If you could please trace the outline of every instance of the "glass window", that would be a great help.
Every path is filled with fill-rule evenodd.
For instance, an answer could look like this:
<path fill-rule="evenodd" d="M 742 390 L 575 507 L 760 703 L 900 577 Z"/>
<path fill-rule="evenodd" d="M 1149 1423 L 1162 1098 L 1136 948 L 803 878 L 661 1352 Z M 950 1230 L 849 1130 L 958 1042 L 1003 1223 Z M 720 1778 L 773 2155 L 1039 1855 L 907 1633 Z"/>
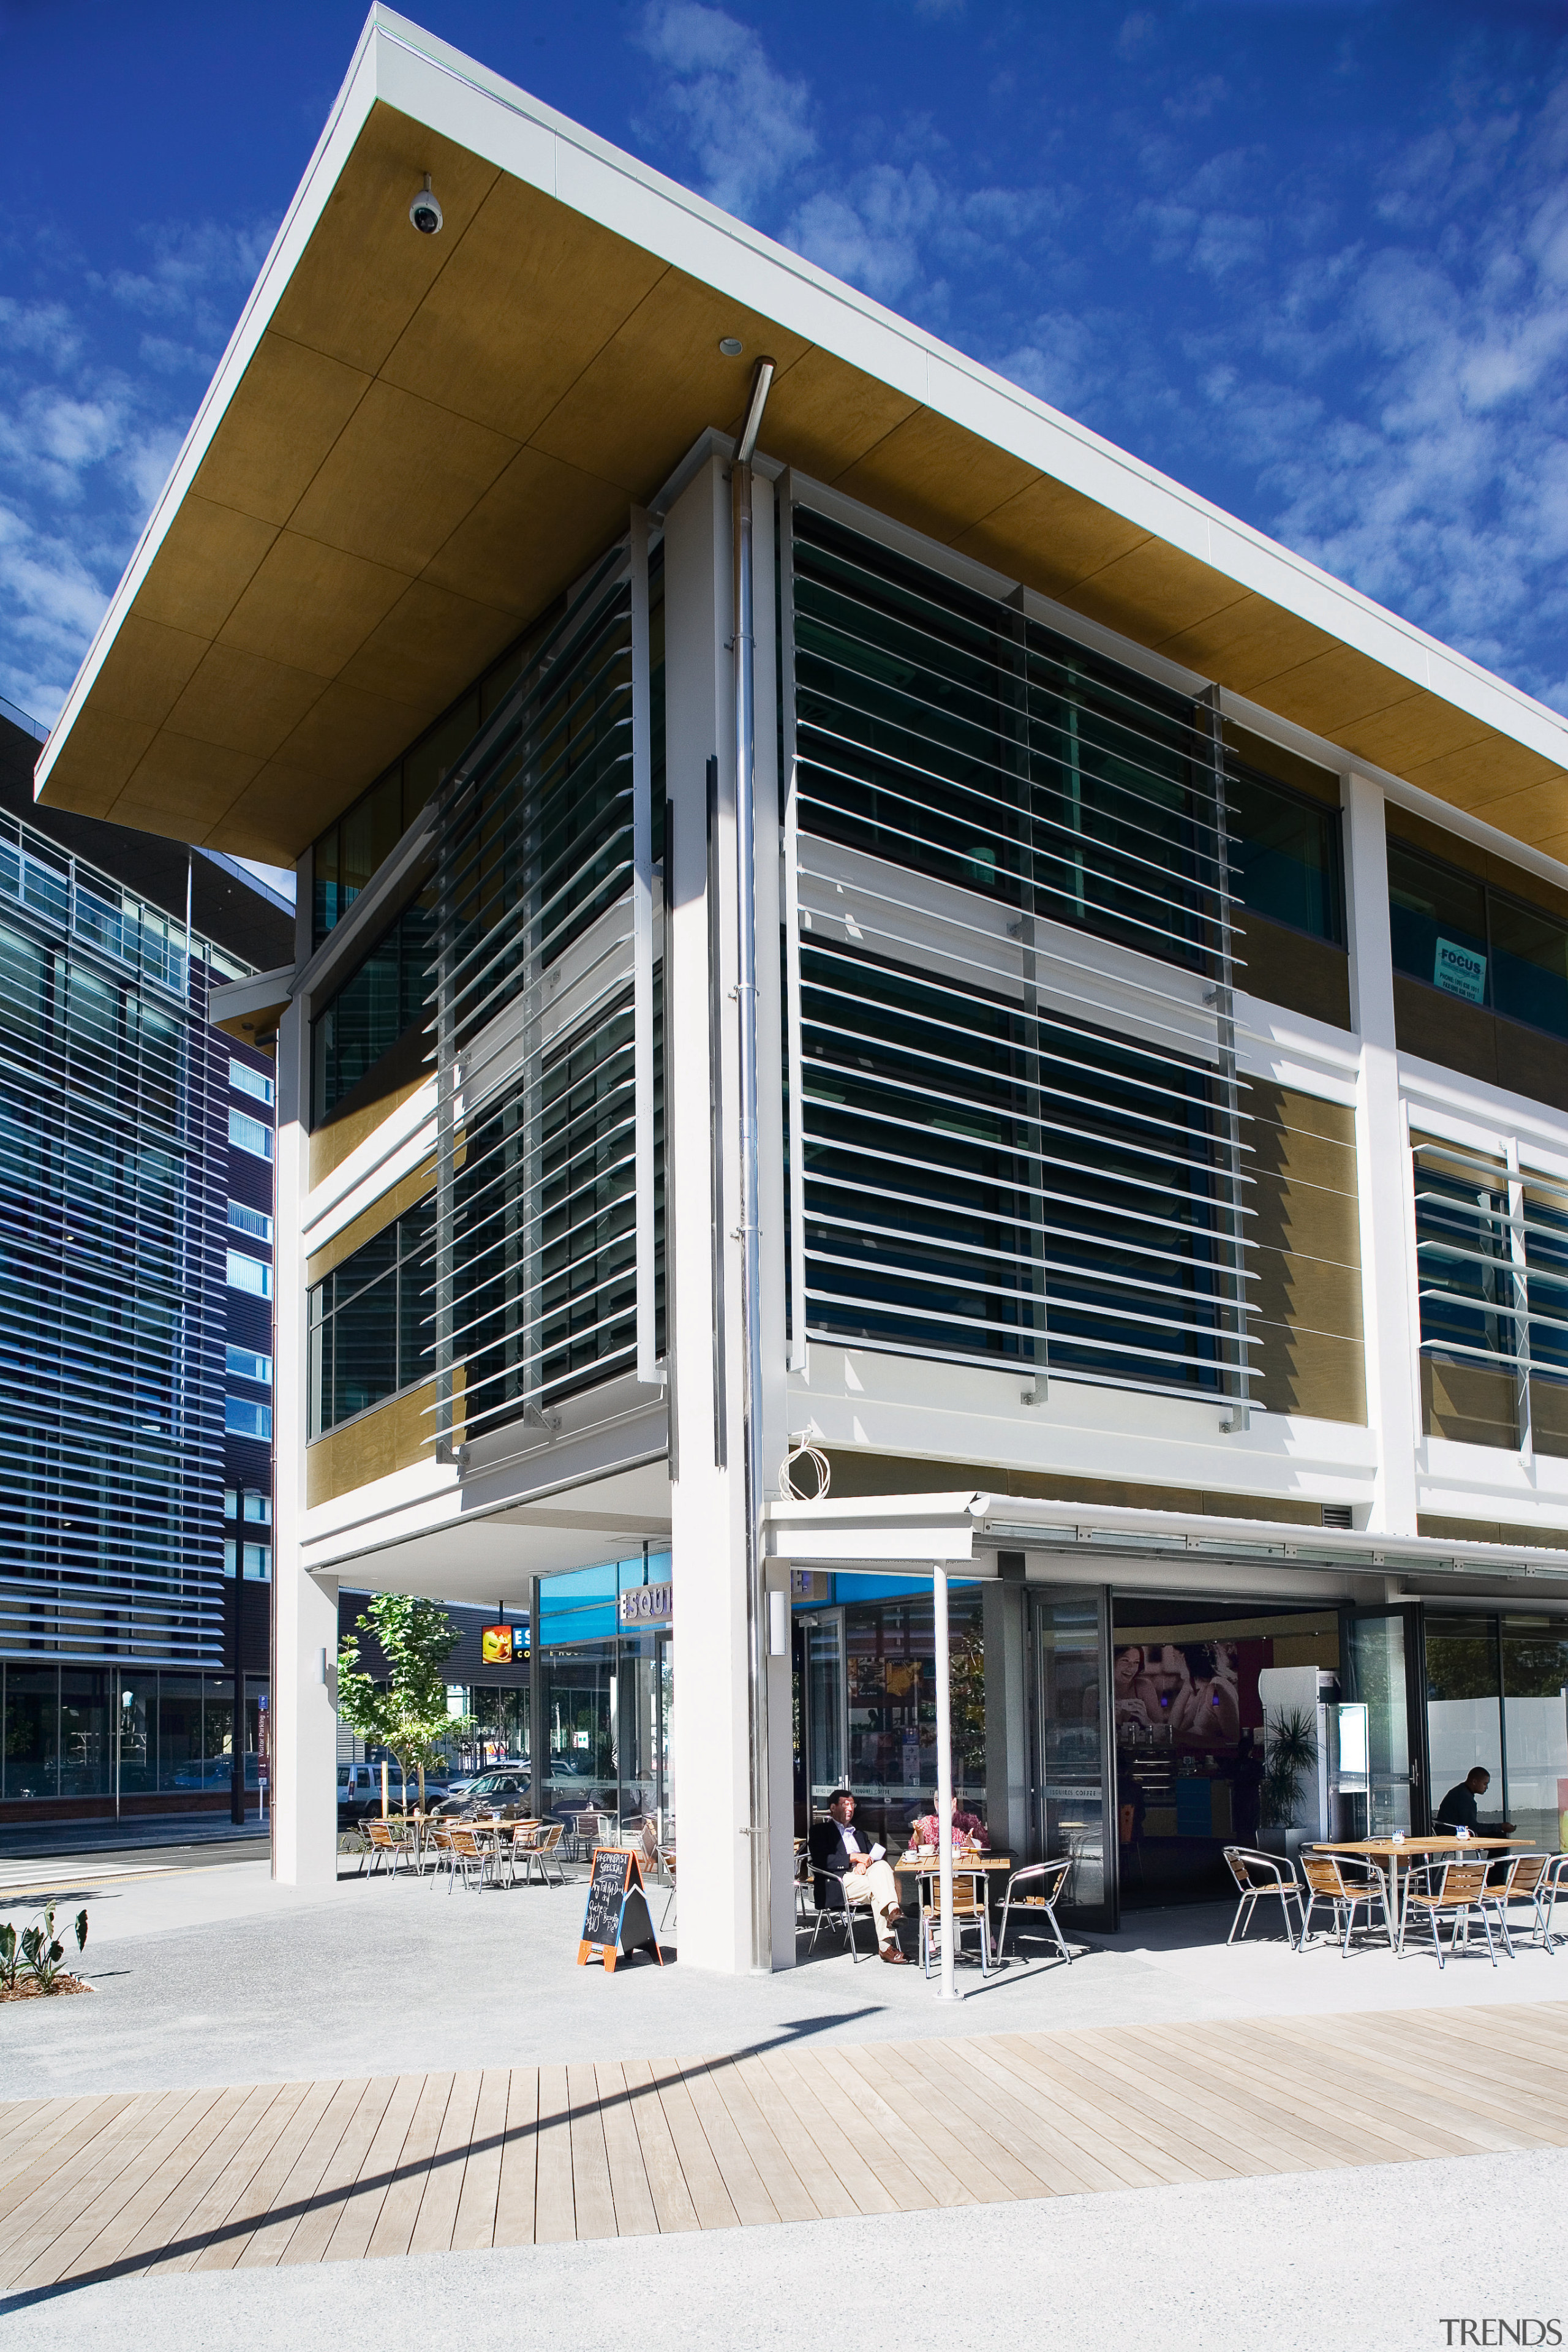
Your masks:
<path fill-rule="evenodd" d="M 902 1847 L 913 1820 L 932 1811 L 936 1783 L 933 1606 L 928 1599 L 858 1603 L 845 1608 L 848 1756 L 847 1782 L 857 1797 L 857 1826 L 890 1847 Z M 953 1785 L 962 1810 L 985 1816 L 984 1684 L 981 1601 L 956 1594 L 950 1601 L 951 1696 Z"/>
<path fill-rule="evenodd" d="M 428 1284 L 434 1208 L 433 1195 L 367 1241 L 309 1294 L 310 1352 L 310 1434 L 314 1437 L 430 1375 Z"/>
<path fill-rule="evenodd" d="M 225 1404 L 225 1425 L 226 1433 L 269 1442 L 272 1434 L 272 1412 L 270 1407 L 246 1399 L 227 1396 Z"/>
<path fill-rule="evenodd" d="M 312 1022 L 312 1124 L 319 1124 L 409 1031 L 426 1025 L 430 955 L 431 893 L 414 900 L 377 940 L 358 967 Z"/>
<path fill-rule="evenodd" d="M 803 829 L 1115 939 L 1152 955 L 1199 966 L 1217 945 L 1218 830 L 1212 752 L 1192 701 L 990 598 L 797 504 L 794 552 L 799 805 Z"/>
<path fill-rule="evenodd" d="M 60 1728 L 60 1796 L 109 1794 L 112 1789 L 111 1676 L 105 1671 L 67 1667 L 61 1669 Z"/>
<path fill-rule="evenodd" d="M 199 1789 L 203 1784 L 202 1677 L 164 1673 L 160 1679 L 158 1730 L 158 1770 L 160 1790 Z"/>
<path fill-rule="evenodd" d="M 270 1265 L 231 1249 L 226 1254 L 226 1281 L 228 1286 L 261 1297 L 270 1297 L 273 1294 L 273 1270 Z"/>
<path fill-rule="evenodd" d="M 232 1738 L 234 1714 L 232 1678 L 205 1677 L 201 1686 L 202 1765 L 205 1785 L 219 1789 L 232 1785 Z"/>
<path fill-rule="evenodd" d="M 226 1348 L 226 1369 L 229 1375 L 270 1386 L 273 1377 L 273 1360 L 272 1356 L 229 1344 Z"/>
<path fill-rule="evenodd" d="M 237 1516 L 237 1491 L 232 1487 L 226 1487 L 224 1517 L 232 1519 Z"/>
<path fill-rule="evenodd" d="M 1490 889 L 1488 894 L 1493 977 L 1493 1000 L 1499 1013 L 1559 1037 L 1568 1037 L 1568 923 Z"/>
<path fill-rule="evenodd" d="M 249 1234 L 268 1244 L 273 1241 L 273 1220 L 270 1214 L 248 1205 L 230 1200 L 228 1203 L 227 1223 L 231 1229 Z"/>
<path fill-rule="evenodd" d="M 244 1496 L 244 1517 L 247 1522 L 266 1525 L 272 1524 L 273 1511 L 272 1497 L 267 1494 L 247 1490 Z"/>
<path fill-rule="evenodd" d="M 1501 1628 L 1503 1699 L 1507 1757 L 1507 1814 L 1520 1833 L 1548 1853 L 1568 1845 L 1568 1627 L 1562 1620 L 1504 1617 Z"/>
<path fill-rule="evenodd" d="M 1345 936 L 1341 863 L 1340 818 L 1338 810 L 1291 791 L 1231 758 L 1226 767 L 1226 786 L 1234 831 L 1235 887 L 1247 909 L 1270 921 L 1340 946 Z"/>
<path fill-rule="evenodd" d="M 238 1555 L 237 1541 L 235 1538 L 225 1538 L 224 1554 L 224 1572 L 226 1577 L 231 1577 L 237 1574 Z"/>
<path fill-rule="evenodd" d="M 243 1575 L 247 1580 L 269 1580 L 271 1573 L 271 1549 L 268 1544 L 247 1542 L 243 1548 Z"/>
<path fill-rule="evenodd" d="M 157 1675 L 127 1675 L 120 1677 L 118 1714 L 119 1758 L 119 1784 L 121 1794 L 153 1790 L 157 1786 L 156 1743 L 158 1682 Z"/>
<path fill-rule="evenodd" d="M 814 1810 L 824 1808 L 836 1789 L 845 1784 L 844 1721 L 844 1643 L 842 1614 L 835 1611 L 806 1624 L 806 1707 L 809 1804 Z"/>
<path fill-rule="evenodd" d="M 1074 1909 L 1094 1909 L 1108 1901 L 1105 1838 L 1105 1744 L 1101 1708 L 1101 1635 L 1100 1594 L 1089 1592 L 1038 1599 L 1036 1604 L 1036 1629 L 1040 1666 L 1041 1781 L 1046 1855 L 1070 1855 L 1074 1866 L 1063 1894 Z M 1243 1824 L 1232 1823 L 1238 1837 L 1245 1834 Z"/>
<path fill-rule="evenodd" d="M 1559 1037 L 1568 1037 L 1568 920 L 1458 872 L 1392 837 L 1388 843 L 1393 958 L 1395 970 L 1471 1003 L 1485 1005 L 1510 1019 Z"/>
<path fill-rule="evenodd" d="M 1489 1002 L 1486 891 L 1479 882 L 1445 866 L 1391 837 L 1387 844 L 1393 961 L 1395 970 L 1474 1004 Z"/>
<path fill-rule="evenodd" d="M 269 1162 L 274 1158 L 274 1136 L 271 1127 L 232 1107 L 228 1115 L 228 1136 L 231 1144 Z"/>
<path fill-rule="evenodd" d="M 270 1107 L 275 1104 L 275 1084 L 271 1077 L 256 1071 L 239 1060 L 231 1057 L 229 1066 L 229 1081 L 231 1087 L 245 1093 Z"/>
<path fill-rule="evenodd" d="M 40 1666 L 9 1664 L 3 1668 L 5 1684 L 4 1792 L 7 1799 L 52 1798 L 58 1794 L 58 1744 L 59 1735 L 58 1670 L 55 1665 Z"/>
<path fill-rule="evenodd" d="M 1501 1731 L 1501 1696 L 1496 1619 L 1456 1617 L 1428 1613 L 1426 1629 L 1430 1810 L 1436 1822 L 1444 1798 L 1479 1765 L 1489 1773 L 1492 1786 L 1477 1802 L 1482 1829 L 1494 1828 L 1504 1819 Z"/>
<path fill-rule="evenodd" d="M 549 1738 L 543 1810 L 546 1815 L 563 1820 L 577 1812 L 615 1807 L 618 1784 L 616 1725 L 616 1644 L 612 1642 L 587 1651 L 552 1647 L 542 1654 L 543 1706 Z"/>

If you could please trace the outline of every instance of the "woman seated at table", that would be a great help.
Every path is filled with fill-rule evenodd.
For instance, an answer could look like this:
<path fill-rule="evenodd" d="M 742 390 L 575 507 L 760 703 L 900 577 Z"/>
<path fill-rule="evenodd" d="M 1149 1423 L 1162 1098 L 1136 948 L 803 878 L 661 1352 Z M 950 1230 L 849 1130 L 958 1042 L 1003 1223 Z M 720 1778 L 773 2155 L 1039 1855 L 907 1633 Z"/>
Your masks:
<path fill-rule="evenodd" d="M 956 1792 L 950 1802 L 954 1851 L 985 1852 L 989 1847 L 989 1837 L 984 1824 L 979 1816 L 960 1809 Z M 939 1799 L 933 1791 L 931 1813 L 918 1818 L 910 1824 L 910 1844 L 936 1849 L 939 1842 Z"/>

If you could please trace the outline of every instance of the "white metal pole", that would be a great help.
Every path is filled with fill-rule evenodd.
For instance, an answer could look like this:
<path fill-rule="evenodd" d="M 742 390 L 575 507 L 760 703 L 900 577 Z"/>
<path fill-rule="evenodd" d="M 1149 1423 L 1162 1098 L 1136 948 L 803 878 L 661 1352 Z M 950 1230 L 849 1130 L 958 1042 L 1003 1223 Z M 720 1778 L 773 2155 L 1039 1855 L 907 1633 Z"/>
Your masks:
<path fill-rule="evenodd" d="M 952 1901 L 952 1761 L 950 1652 L 947 1573 L 943 1566 L 932 1566 L 936 1704 L 938 1849 L 941 1941 L 939 1999 L 955 2000 Z"/>

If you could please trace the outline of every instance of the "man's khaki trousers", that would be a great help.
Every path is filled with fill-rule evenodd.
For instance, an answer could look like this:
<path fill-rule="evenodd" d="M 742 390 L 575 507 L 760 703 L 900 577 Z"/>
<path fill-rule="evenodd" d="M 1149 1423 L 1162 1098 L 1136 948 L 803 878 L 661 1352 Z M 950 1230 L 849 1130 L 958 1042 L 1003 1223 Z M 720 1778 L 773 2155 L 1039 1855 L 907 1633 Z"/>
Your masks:
<path fill-rule="evenodd" d="M 847 1903 L 857 1906 L 870 1906 L 879 1947 L 884 1948 L 895 1940 L 894 1929 L 888 1920 L 887 1912 L 899 1906 L 900 1896 L 894 1872 L 885 1860 L 874 1860 L 862 1870 L 847 1871 L 842 1882 Z"/>

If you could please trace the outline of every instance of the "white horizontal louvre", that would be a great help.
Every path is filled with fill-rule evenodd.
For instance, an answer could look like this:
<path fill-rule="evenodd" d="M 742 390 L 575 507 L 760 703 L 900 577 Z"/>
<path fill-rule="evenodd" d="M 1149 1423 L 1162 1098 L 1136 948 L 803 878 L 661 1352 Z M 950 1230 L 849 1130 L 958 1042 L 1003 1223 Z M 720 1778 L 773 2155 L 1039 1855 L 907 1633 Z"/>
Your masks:
<path fill-rule="evenodd" d="M 634 705 L 648 696 L 647 658 L 635 662 L 632 552 L 614 548 L 527 660 L 516 683 L 444 784 L 438 811 L 433 973 L 437 1085 L 437 1182 L 432 1295 L 437 1398 L 431 1434 L 439 1453 L 510 1420 L 544 1426 L 562 1396 L 625 1370 L 636 1360 L 637 1165 L 634 1038 L 634 851 L 647 861 L 649 761 L 635 757 Z M 637 1017 L 653 1022 L 651 972 L 637 991 Z M 646 744 L 647 709 L 636 713 Z"/>
<path fill-rule="evenodd" d="M 1542 1405 L 1531 1391 L 1568 1389 L 1568 1184 L 1520 1167 L 1518 1150 L 1510 1142 L 1496 1156 L 1417 1134 L 1412 1138 L 1422 1354 L 1481 1377 L 1461 1402 L 1471 1420 L 1498 1425 L 1512 1415 L 1514 1439 L 1521 1449 L 1538 1442 L 1532 1423 Z M 1544 1450 L 1558 1451 L 1566 1399 L 1550 1415 L 1557 1425 Z"/>
<path fill-rule="evenodd" d="M 1209 709 L 1045 628 L 1024 613 L 797 503 L 791 544 L 793 761 L 787 846 L 797 922 L 800 1173 L 791 1188 L 806 1337 L 1017 1370 L 1041 1397 L 1049 1376 L 1228 1400 L 1231 1426 L 1243 1426 L 1258 1374 L 1249 1369 L 1247 1176 L 1235 1046 L 1230 875 L 1223 755 Z"/>

